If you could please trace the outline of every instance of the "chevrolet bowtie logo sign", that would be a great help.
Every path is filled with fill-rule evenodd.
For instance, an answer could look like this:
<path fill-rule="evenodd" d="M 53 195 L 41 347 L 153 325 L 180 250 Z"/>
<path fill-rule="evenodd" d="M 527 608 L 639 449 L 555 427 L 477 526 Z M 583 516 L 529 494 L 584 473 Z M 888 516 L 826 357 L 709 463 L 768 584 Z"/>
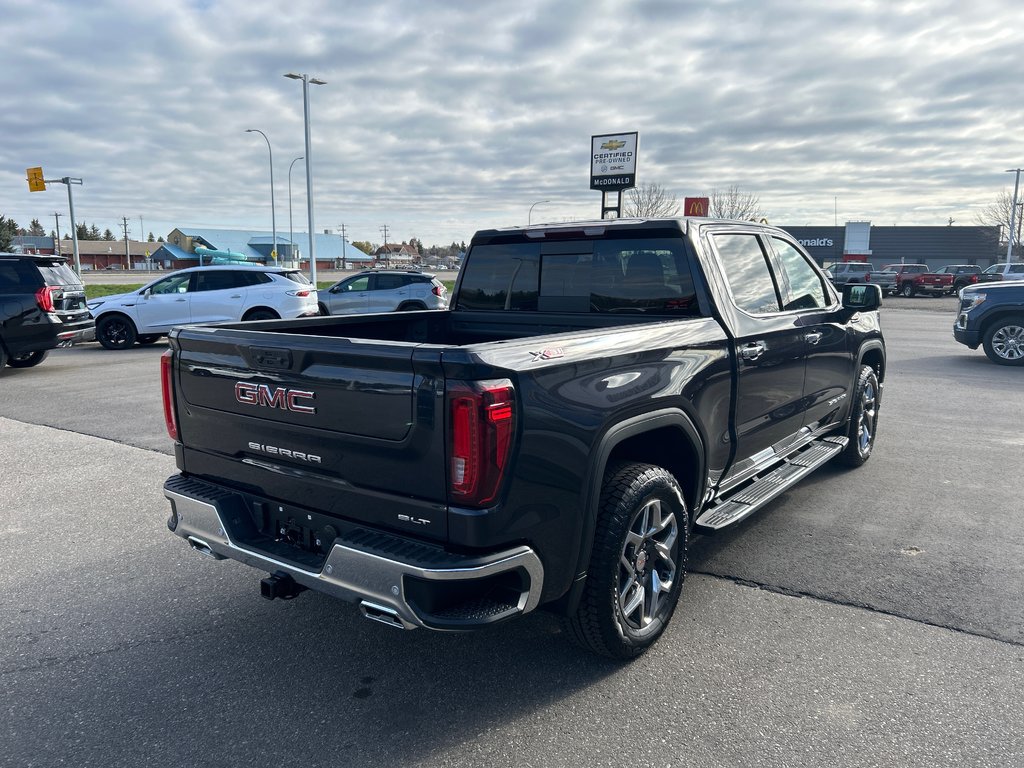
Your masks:
<path fill-rule="evenodd" d="M 621 148 L 625 146 L 625 142 L 617 140 L 610 140 L 600 145 L 601 149 L 613 151 Z"/>

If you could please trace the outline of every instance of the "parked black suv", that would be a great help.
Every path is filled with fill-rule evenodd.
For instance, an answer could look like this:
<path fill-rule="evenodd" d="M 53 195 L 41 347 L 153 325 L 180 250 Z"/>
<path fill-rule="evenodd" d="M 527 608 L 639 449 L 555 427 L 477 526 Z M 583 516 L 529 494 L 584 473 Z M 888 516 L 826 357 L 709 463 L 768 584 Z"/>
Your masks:
<path fill-rule="evenodd" d="M 84 287 L 80 279 L 61 257 L 0 253 L 0 370 L 6 364 L 16 368 L 32 367 L 43 361 L 52 348 L 77 342 L 95 339 L 95 323 L 86 306 Z"/>

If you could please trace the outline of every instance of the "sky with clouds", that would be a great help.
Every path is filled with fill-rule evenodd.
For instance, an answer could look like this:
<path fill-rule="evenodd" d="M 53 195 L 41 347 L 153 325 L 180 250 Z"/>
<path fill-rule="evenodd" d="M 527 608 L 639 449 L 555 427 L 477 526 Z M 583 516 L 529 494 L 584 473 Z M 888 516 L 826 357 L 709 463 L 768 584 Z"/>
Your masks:
<path fill-rule="evenodd" d="M 637 181 L 658 183 L 680 198 L 734 185 L 757 196 L 771 223 L 796 225 L 868 220 L 878 225 L 975 224 L 975 213 L 1015 181 L 1004 169 L 1024 166 L 1024 17 L 1019 0 L 700 0 L 331 1 L 203 0 L 0 0 L 5 40 L 0 56 L 0 211 L 26 228 L 34 217 L 51 231 L 56 210 L 67 230 L 67 189 L 60 183 L 30 194 L 24 169 L 42 165 L 47 179 L 68 175 L 85 180 L 74 192 L 77 219 L 120 233 L 121 217 L 128 216 L 130 235 L 167 233 L 175 226 L 271 229 L 270 162 L 261 129 L 272 143 L 278 233 L 289 231 L 288 169 L 304 151 L 302 86 L 283 73 L 307 73 L 328 83 L 309 87 L 316 231 L 346 226 L 350 239 L 380 243 L 384 224 L 392 242 L 416 237 L 428 244 L 468 240 L 476 229 L 525 224 L 532 203 L 534 222 L 599 217 L 600 194 L 589 189 L 591 134 L 639 132 Z M 294 230 L 306 230 L 305 164 L 300 160 L 291 171 Z"/>

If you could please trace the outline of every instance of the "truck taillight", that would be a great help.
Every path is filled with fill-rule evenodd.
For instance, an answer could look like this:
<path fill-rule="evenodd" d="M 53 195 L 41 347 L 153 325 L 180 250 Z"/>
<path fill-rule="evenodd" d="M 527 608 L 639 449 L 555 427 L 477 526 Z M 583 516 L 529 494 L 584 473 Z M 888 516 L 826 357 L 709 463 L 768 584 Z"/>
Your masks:
<path fill-rule="evenodd" d="M 511 443 L 515 428 L 515 395 L 511 380 L 499 380 L 472 382 L 448 382 L 448 395 L 450 430 L 450 493 L 452 502 L 473 506 L 484 506 L 496 499 L 501 480 L 509 462 Z"/>
<path fill-rule="evenodd" d="M 161 386 L 165 424 L 166 429 L 172 440 L 178 441 L 178 427 L 173 400 L 172 375 L 173 374 L 171 350 L 167 350 L 161 357 L 160 363 L 161 371 Z"/>
<path fill-rule="evenodd" d="M 63 293 L 60 288 L 52 286 L 44 286 L 35 293 L 37 303 L 41 310 L 50 314 L 55 311 L 55 299 L 62 298 Z"/>

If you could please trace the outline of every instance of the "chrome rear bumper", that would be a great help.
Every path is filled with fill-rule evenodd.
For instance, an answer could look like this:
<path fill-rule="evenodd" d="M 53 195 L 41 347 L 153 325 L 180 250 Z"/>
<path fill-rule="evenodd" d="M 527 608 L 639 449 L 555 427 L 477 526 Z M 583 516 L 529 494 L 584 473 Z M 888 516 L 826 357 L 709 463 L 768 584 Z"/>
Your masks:
<path fill-rule="evenodd" d="M 337 538 L 318 569 L 311 569 L 259 550 L 259 543 L 244 542 L 232 534 L 231 516 L 224 510 L 231 505 L 236 521 L 241 497 L 229 490 L 176 474 L 166 481 L 163 491 L 173 510 L 167 526 L 200 553 L 218 559 L 230 558 L 270 573 L 285 574 L 301 585 L 346 601 L 359 603 L 365 616 L 407 629 L 419 627 L 448 631 L 469 629 L 527 613 L 537 607 L 543 583 L 543 566 L 534 551 L 525 545 L 479 557 L 453 554 L 386 534 L 361 529 Z"/>

